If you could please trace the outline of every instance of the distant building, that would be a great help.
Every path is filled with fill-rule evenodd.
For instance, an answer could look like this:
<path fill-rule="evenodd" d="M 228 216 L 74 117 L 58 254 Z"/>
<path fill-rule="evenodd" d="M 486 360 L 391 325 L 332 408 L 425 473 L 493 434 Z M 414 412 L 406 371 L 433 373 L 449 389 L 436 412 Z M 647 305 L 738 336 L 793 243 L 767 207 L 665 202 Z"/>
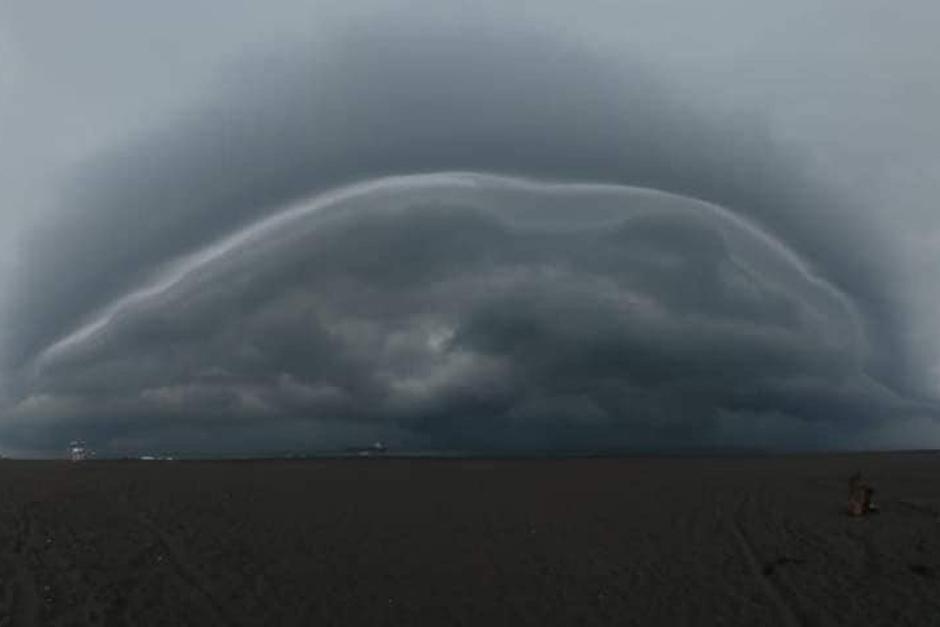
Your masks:
<path fill-rule="evenodd" d="M 354 454 L 363 457 L 367 457 L 385 454 L 388 448 L 380 441 L 376 441 L 372 445 L 365 447 L 355 447 L 347 449 L 347 453 Z"/>
<path fill-rule="evenodd" d="M 90 455 L 89 449 L 83 441 L 77 440 L 71 442 L 69 445 L 69 457 L 72 462 L 77 462 L 86 460 Z"/>

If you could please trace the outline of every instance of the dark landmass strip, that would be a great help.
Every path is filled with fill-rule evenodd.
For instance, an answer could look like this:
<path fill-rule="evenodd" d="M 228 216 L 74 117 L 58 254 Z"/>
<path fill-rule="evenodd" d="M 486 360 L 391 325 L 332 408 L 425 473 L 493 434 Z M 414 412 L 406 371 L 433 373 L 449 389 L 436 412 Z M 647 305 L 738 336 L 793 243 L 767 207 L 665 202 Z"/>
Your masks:
<path fill-rule="evenodd" d="M 242 462 L 0 462 L 0 625 L 574 625 L 940 625 L 940 455 L 933 453 L 896 454 L 498 460 L 378 458 Z M 880 514 L 854 519 L 844 515 L 848 476 L 858 469 L 875 487 Z"/>

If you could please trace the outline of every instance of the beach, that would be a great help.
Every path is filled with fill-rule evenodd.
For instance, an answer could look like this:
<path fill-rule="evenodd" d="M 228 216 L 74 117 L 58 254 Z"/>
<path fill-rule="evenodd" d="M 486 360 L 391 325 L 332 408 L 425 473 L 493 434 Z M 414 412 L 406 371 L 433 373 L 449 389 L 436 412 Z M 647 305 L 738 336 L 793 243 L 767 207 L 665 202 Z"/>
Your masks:
<path fill-rule="evenodd" d="M 1 461 L 0 470 L 0 625 L 940 625 L 940 455 L 933 453 L 700 457 L 696 456 L 571 459 L 411 459 L 395 458 L 241 461 Z M 848 476 L 857 470 L 874 486 L 878 514 L 855 518 L 845 515 Z"/>

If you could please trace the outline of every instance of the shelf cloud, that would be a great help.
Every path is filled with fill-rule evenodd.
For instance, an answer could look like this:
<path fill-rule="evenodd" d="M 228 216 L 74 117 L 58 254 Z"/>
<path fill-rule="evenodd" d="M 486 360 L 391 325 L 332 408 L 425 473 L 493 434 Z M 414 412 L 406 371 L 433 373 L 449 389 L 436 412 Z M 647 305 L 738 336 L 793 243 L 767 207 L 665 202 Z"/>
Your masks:
<path fill-rule="evenodd" d="M 574 451 L 740 446 L 796 449 L 893 444 L 936 432 L 937 403 L 916 372 L 926 365 L 911 345 L 901 270 L 889 255 L 870 254 L 893 246 L 874 213 L 860 209 L 802 155 L 746 120 L 716 114 L 639 55 L 611 59 L 547 30 L 423 17 L 404 23 L 385 17 L 351 21 L 318 41 L 268 46 L 229 62 L 212 89 L 134 135 L 103 147 L 56 183 L 57 209 L 32 220 L 18 232 L 17 261 L 4 300 L 2 421 L 0 435 L 7 450 L 45 452 L 81 435 L 111 454 L 164 450 L 235 454 L 335 448 L 380 439 L 411 450 Z"/>

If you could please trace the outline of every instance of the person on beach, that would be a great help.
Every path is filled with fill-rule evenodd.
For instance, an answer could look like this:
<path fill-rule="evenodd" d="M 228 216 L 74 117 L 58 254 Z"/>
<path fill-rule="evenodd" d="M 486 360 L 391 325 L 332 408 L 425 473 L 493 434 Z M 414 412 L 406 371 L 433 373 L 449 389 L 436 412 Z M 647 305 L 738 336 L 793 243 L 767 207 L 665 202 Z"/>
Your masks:
<path fill-rule="evenodd" d="M 849 478 L 849 489 L 848 512 L 849 516 L 862 516 L 879 510 L 873 501 L 874 488 L 863 482 L 860 472 L 857 472 Z"/>

